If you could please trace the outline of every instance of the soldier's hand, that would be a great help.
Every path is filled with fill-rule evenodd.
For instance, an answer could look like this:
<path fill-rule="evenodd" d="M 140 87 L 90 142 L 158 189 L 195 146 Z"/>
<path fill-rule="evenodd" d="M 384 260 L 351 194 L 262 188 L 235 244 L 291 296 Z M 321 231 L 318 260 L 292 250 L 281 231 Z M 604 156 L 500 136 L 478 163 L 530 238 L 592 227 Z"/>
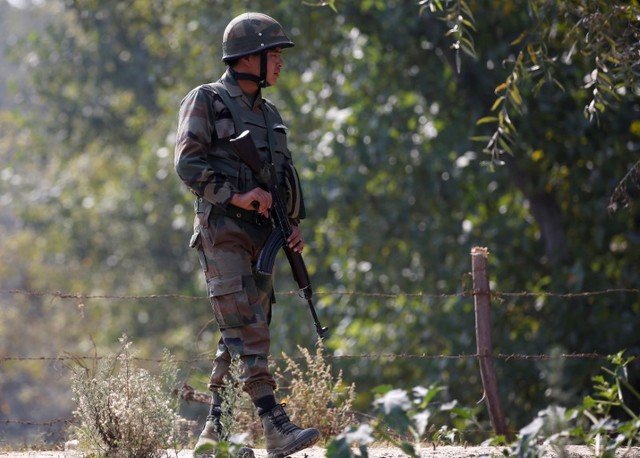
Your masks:
<path fill-rule="evenodd" d="M 304 248 L 304 240 L 301 233 L 300 229 L 296 226 L 292 225 L 292 232 L 287 241 L 289 247 L 295 252 L 301 253 Z"/>
<path fill-rule="evenodd" d="M 238 207 L 248 210 L 254 210 L 263 216 L 267 218 L 269 217 L 269 210 L 272 204 L 272 197 L 270 193 L 260 188 L 256 187 L 245 193 L 237 193 L 232 196 L 230 203 Z"/>

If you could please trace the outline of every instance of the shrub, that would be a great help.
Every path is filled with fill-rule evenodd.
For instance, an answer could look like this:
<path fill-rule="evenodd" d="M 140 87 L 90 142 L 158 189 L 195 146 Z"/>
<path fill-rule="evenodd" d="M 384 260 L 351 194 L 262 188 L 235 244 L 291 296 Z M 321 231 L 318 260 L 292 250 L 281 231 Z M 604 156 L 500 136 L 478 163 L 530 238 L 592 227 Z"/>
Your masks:
<path fill-rule="evenodd" d="M 293 421 L 303 427 L 316 427 L 324 438 L 329 438 L 343 431 L 349 422 L 353 420 L 352 407 L 355 396 L 355 384 L 348 386 L 344 383 L 341 370 L 335 378 L 331 373 L 331 367 L 324 359 L 324 344 L 318 339 L 314 356 L 307 349 L 297 346 L 303 356 L 304 364 L 297 363 L 294 359 L 283 353 L 286 367 L 282 370 L 278 368 L 275 372 L 275 377 L 281 390 L 286 394 L 281 400 L 287 404 L 287 411 Z"/>
<path fill-rule="evenodd" d="M 325 360 L 323 343 L 318 341 L 316 353 L 312 354 L 306 349 L 299 347 L 304 359 L 303 364 L 299 364 L 291 357 L 283 353 L 285 369 L 275 368 L 274 375 L 279 387 L 278 395 L 282 396 L 281 401 L 287 404 L 286 410 L 293 421 L 304 427 L 315 427 L 319 429 L 323 437 L 328 438 L 344 430 L 352 419 L 352 404 L 355 397 L 355 385 L 347 386 L 343 381 L 341 371 L 335 378 L 331 373 L 331 368 Z M 217 455 L 225 457 L 235 444 L 257 444 L 263 442 L 263 429 L 255 408 L 248 397 L 242 390 L 238 382 L 241 371 L 239 360 L 234 358 L 231 364 L 229 375 L 221 394 L 222 400 L 222 412 L 221 421 L 223 429 L 223 436 L 229 441 L 221 441 L 215 450 Z"/>
<path fill-rule="evenodd" d="M 560 456 L 568 444 L 585 444 L 593 446 L 596 456 L 613 457 L 621 447 L 637 446 L 640 442 L 640 415 L 631 409 L 630 403 L 640 401 L 640 393 L 629 383 L 627 367 L 635 357 L 625 357 L 623 352 L 608 357 L 613 368 L 602 367 L 602 373 L 593 377 L 594 395 L 585 397 L 582 404 L 572 409 L 555 406 L 551 406 L 539 412 L 536 418 L 528 425 L 520 430 L 517 441 L 511 448 L 512 453 L 525 458 L 539 456 L 545 447 L 553 449 Z"/>
<path fill-rule="evenodd" d="M 415 458 L 420 456 L 421 441 L 430 438 L 434 443 L 453 443 L 461 438 L 461 430 L 471 425 L 479 426 L 473 409 L 459 407 L 456 400 L 444 404 L 433 402 L 435 397 L 445 389 L 437 385 L 431 385 L 427 388 L 421 386 L 415 387 L 410 394 L 402 389 L 393 389 L 387 386 L 376 389 L 379 395 L 373 403 L 376 415 L 372 422 L 349 427 L 331 441 L 327 449 L 327 456 L 333 458 L 368 457 L 368 445 L 377 442 L 383 442 L 397 447 L 407 456 Z M 437 417 L 442 417 L 443 423 L 438 422 Z M 435 426 L 441 424 L 440 428 Z"/>
<path fill-rule="evenodd" d="M 594 456 L 607 458 L 618 456 L 637 456 L 637 449 L 631 449 L 640 445 L 640 415 L 632 410 L 630 404 L 640 402 L 640 393 L 629 381 L 627 367 L 634 359 L 621 353 L 608 357 L 614 368 L 602 368 L 602 374 L 593 377 L 594 395 L 586 397 L 581 405 L 572 409 L 556 406 L 550 406 L 540 412 L 532 422 L 520 430 L 515 441 L 502 451 L 505 456 L 516 456 L 520 458 L 534 458 L 544 456 L 569 456 L 566 446 L 574 444 L 585 444 L 593 447 Z M 431 401 L 443 388 L 431 384 L 429 388 L 415 387 L 410 395 L 405 390 L 382 386 L 378 393 L 383 394 L 374 401 L 376 416 L 372 422 L 349 427 L 328 444 L 326 456 L 332 458 L 367 458 L 368 446 L 377 441 L 383 441 L 399 448 L 409 457 L 419 458 L 421 440 L 430 439 L 434 444 L 459 442 L 462 438 L 461 433 L 469 426 L 480 426 L 475 417 L 475 409 L 458 407 L 456 400 L 442 404 L 438 407 Z M 504 445 L 506 439 L 501 435 L 487 441 L 482 445 Z M 436 415 L 449 417 L 440 419 Z"/>
<path fill-rule="evenodd" d="M 249 443 L 254 443 L 258 441 L 262 438 L 262 428 L 254 406 L 250 399 L 242 389 L 241 385 L 238 381 L 242 371 L 240 359 L 235 356 L 231 362 L 230 369 L 225 386 L 221 392 L 222 402 L 221 406 L 222 410 L 221 421 L 223 432 L 223 437 L 229 441 L 231 446 Z"/>
<path fill-rule="evenodd" d="M 135 366 L 135 359 L 131 344 L 125 335 L 120 340 L 121 346 L 118 352 L 94 361 L 92 367 L 88 367 L 82 359 L 76 359 L 76 366 L 72 368 L 72 389 L 77 407 L 74 413 L 79 423 L 75 429 L 80 443 L 80 449 L 94 453 L 100 456 L 152 457 L 161 455 L 161 448 L 166 448 L 178 422 L 177 399 L 171 395 L 177 376 L 177 368 L 166 350 L 160 375 L 154 376 L 146 370 Z"/>

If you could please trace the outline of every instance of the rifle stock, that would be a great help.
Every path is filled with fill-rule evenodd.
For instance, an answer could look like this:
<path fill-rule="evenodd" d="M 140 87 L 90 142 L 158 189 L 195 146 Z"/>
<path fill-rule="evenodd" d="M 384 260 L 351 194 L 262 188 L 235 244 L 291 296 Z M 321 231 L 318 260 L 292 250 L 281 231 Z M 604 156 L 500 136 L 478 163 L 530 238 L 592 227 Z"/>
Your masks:
<path fill-rule="evenodd" d="M 272 164 L 266 164 L 261 161 L 258 151 L 250 135 L 250 131 L 246 130 L 230 140 L 230 144 L 238 156 L 252 171 L 260 185 L 271 193 L 273 201 L 270 214 L 275 226 L 274 230 L 267 240 L 259 256 L 257 268 L 258 272 L 265 274 L 272 274 L 276 256 L 279 249 L 283 248 L 289 262 L 294 279 L 302 292 L 308 304 L 318 336 L 323 340 L 329 328 L 321 326 L 312 298 L 312 291 L 310 278 L 302 255 L 292 250 L 285 244 L 292 231 L 287 210 L 281 199 L 276 176 Z"/>

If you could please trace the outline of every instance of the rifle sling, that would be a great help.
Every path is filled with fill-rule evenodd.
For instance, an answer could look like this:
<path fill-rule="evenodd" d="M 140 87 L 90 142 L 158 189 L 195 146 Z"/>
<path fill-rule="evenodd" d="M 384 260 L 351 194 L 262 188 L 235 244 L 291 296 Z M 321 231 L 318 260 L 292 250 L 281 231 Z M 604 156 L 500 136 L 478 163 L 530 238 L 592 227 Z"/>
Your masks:
<path fill-rule="evenodd" d="M 228 91 L 221 82 L 216 82 L 211 84 L 218 94 L 222 99 L 225 105 L 229 110 L 236 128 L 236 134 L 239 134 L 245 130 L 245 125 L 240 116 L 238 111 L 239 109 L 238 105 L 232 99 Z M 274 149 L 274 144 L 273 133 L 268 120 L 267 110 L 265 102 L 262 100 L 261 107 L 267 132 L 268 148 L 268 153 L 269 163 L 272 163 L 272 152 Z"/>
<path fill-rule="evenodd" d="M 220 82 L 217 82 L 212 84 L 229 110 L 237 130 L 236 134 L 240 134 L 244 129 L 244 124 L 238 112 L 239 108 L 237 104 L 232 100 L 227 90 Z M 272 165 L 272 152 L 274 149 L 274 141 L 272 129 L 269 122 L 268 109 L 264 100 L 261 105 L 261 110 L 264 118 L 265 126 L 267 131 L 268 149 L 268 165 Z M 280 218 L 288 222 L 287 217 L 286 208 L 283 207 L 282 211 L 285 213 Z M 274 175 L 273 180 L 277 179 Z"/>
<path fill-rule="evenodd" d="M 230 95 L 228 91 L 221 82 L 215 82 L 210 85 L 216 90 L 216 92 L 222 99 L 224 104 L 227 108 L 231 115 L 238 134 L 242 132 L 245 128 L 244 123 L 240 117 L 238 112 L 239 108 L 236 103 L 232 100 Z"/>

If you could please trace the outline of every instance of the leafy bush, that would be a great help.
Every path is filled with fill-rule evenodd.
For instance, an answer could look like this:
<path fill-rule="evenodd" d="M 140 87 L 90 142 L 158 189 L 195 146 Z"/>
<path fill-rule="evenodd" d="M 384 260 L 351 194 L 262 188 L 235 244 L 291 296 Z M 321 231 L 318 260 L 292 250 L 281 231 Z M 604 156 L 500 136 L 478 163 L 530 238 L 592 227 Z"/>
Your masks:
<path fill-rule="evenodd" d="M 608 357 L 614 369 L 603 367 L 602 373 L 593 377 L 595 395 L 585 397 L 581 405 L 573 409 L 551 406 L 539 412 L 537 417 L 528 425 L 520 430 L 518 440 L 512 447 L 512 452 L 520 457 L 532 457 L 539 456 L 541 447 L 550 447 L 560 454 L 564 451 L 564 447 L 569 444 L 584 444 L 593 446 L 595 455 L 603 457 L 613 457 L 621 446 L 632 446 L 640 444 L 640 416 L 629 407 L 629 396 L 640 401 L 640 394 L 628 381 L 627 367 L 635 357 L 625 357 L 623 352 Z"/>
<path fill-rule="evenodd" d="M 378 441 L 384 442 L 400 448 L 409 457 L 420 457 L 420 443 L 428 437 L 435 443 L 453 443 L 461 438 L 461 430 L 471 425 L 478 425 L 474 410 L 460 407 L 455 400 L 447 403 L 435 403 L 434 400 L 438 394 L 444 391 L 443 387 L 433 384 L 427 388 L 420 386 L 414 388 L 410 394 L 402 389 L 393 389 L 387 386 L 378 388 L 379 397 L 373 403 L 376 415 L 372 422 L 349 427 L 334 439 L 328 446 L 327 456 L 333 458 L 368 457 L 368 445 Z M 354 453 L 354 448 L 359 449 L 360 454 Z"/>
<path fill-rule="evenodd" d="M 556 406 L 550 406 L 540 412 L 532 422 L 520 430 L 515 441 L 504 449 L 504 455 L 525 458 L 553 455 L 558 456 L 569 456 L 565 446 L 576 444 L 592 446 L 595 456 L 606 458 L 618 456 L 618 452 L 629 453 L 629 449 L 620 451 L 620 447 L 640 446 L 640 416 L 629 407 L 629 396 L 640 402 L 640 393 L 629 383 L 627 367 L 634 359 L 621 353 L 608 357 L 614 368 L 602 368 L 603 373 L 593 377 L 595 395 L 586 397 L 581 405 L 572 409 Z M 432 384 L 429 388 L 415 387 L 410 395 L 405 390 L 382 387 L 378 390 L 381 395 L 374 402 L 376 417 L 372 422 L 350 427 L 331 441 L 327 449 L 327 456 L 331 458 L 368 457 L 368 446 L 379 440 L 397 447 L 410 457 L 419 457 L 421 441 L 428 440 L 435 444 L 446 443 L 458 443 L 462 441 L 462 431 L 471 426 L 479 426 L 473 409 L 460 408 L 455 400 L 438 406 L 432 401 L 444 388 Z M 499 436 L 486 441 L 483 445 L 505 445 L 505 437 Z M 441 419 L 436 416 L 445 414 Z"/>
<path fill-rule="evenodd" d="M 165 351 L 161 372 L 158 376 L 154 376 L 146 370 L 135 366 L 135 358 L 131 343 L 124 335 L 120 340 L 121 346 L 118 352 L 98 360 L 94 360 L 93 366 L 89 367 L 80 359 L 76 359 L 76 366 L 72 368 L 72 389 L 77 407 L 74 413 L 79 422 L 79 426 L 75 428 L 80 442 L 80 448 L 101 456 L 152 457 L 161 455 L 161 448 L 166 448 L 170 440 L 179 441 L 175 434 L 175 427 L 178 423 L 177 400 L 171 393 L 177 377 L 177 369 L 169 354 Z"/>

